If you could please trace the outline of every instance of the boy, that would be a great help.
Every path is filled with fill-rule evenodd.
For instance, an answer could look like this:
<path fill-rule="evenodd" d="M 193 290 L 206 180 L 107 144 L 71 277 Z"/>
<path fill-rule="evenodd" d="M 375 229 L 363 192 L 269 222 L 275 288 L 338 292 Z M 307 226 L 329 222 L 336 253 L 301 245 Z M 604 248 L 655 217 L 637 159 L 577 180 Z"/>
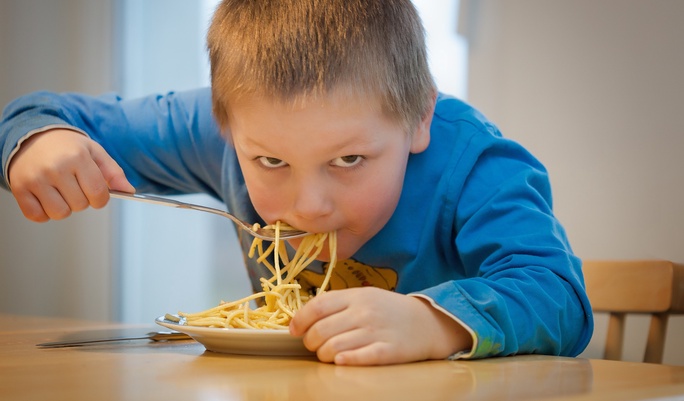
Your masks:
<path fill-rule="evenodd" d="M 345 365 L 385 364 L 444 358 L 477 358 L 525 353 L 578 355 L 588 343 L 593 329 L 591 311 L 583 286 L 580 265 L 552 211 L 549 181 L 542 165 L 517 144 L 503 138 L 492 124 L 465 103 L 437 93 L 428 69 L 421 23 L 410 1 L 368 0 L 290 0 L 268 1 L 226 0 L 218 7 L 208 34 L 213 88 L 128 101 L 109 96 L 94 98 L 81 95 L 38 93 L 17 100 L 6 108 L 0 130 L 3 175 L 25 216 L 36 221 L 63 218 L 87 207 L 103 207 L 109 199 L 108 190 L 172 193 L 206 192 L 225 202 L 228 209 L 244 220 L 265 223 L 281 221 L 308 232 L 337 231 L 339 264 L 330 291 L 315 298 L 296 314 L 289 328 L 322 361 Z M 329 255 L 325 254 L 300 280 L 304 286 L 317 286 Z M 268 272 L 250 259 L 248 266 L 254 289 Z M 242 246 L 247 247 L 251 240 L 243 235 Z"/>

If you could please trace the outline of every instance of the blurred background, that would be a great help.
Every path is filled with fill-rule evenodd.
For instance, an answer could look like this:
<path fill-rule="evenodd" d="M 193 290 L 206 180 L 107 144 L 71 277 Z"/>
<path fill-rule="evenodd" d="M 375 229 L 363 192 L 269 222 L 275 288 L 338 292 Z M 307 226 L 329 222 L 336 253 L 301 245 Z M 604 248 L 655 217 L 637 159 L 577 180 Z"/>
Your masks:
<path fill-rule="evenodd" d="M 415 0 L 427 28 L 432 68 L 440 89 L 469 101 L 494 121 L 505 135 L 524 144 L 548 167 L 554 189 L 555 208 L 579 257 L 594 259 L 632 259 L 653 258 L 684 262 L 684 157 L 684 2 L 677 0 Z M 214 306 L 220 299 L 237 299 L 250 292 L 232 225 L 220 217 L 115 200 L 105 209 L 80 212 L 65 220 L 40 224 L 25 220 L 10 193 L 0 191 L 0 312 L 146 323 L 167 312 L 195 311 Z M 208 67 L 203 37 L 217 0 L 0 0 L 0 108 L 16 97 L 35 90 L 70 91 L 98 94 L 111 91 L 130 97 L 208 85 Z M 648 328 L 647 318 L 629 317 L 624 359 L 641 361 Z M 671 318 L 663 363 L 684 365 L 684 316 Z M 597 315 L 595 337 L 583 356 L 601 357 L 607 316 Z M 184 200 L 221 207 L 209 197 L 193 195 Z"/>

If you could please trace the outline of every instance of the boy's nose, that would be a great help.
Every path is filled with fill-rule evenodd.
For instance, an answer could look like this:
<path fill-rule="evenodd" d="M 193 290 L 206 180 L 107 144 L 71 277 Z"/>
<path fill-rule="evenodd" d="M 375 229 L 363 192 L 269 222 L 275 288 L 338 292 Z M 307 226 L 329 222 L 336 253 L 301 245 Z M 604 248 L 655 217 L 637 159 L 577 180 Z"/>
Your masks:
<path fill-rule="evenodd" d="M 313 222 L 330 215 L 333 209 L 332 199 L 329 192 L 324 183 L 309 180 L 300 185 L 298 190 L 295 194 L 295 201 L 293 207 L 293 212 L 296 218 L 302 220 L 302 223 Z M 310 231 L 312 228 L 308 228 Z"/>

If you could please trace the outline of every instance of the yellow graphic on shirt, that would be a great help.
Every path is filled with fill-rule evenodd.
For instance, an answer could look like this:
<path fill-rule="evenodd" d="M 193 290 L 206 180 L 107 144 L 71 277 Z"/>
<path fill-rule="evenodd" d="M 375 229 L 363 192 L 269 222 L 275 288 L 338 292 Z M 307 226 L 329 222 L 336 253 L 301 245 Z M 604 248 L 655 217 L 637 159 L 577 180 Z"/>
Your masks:
<path fill-rule="evenodd" d="M 348 259 L 338 261 L 332 273 L 329 285 L 329 290 L 334 290 L 366 286 L 370 286 L 395 291 L 398 278 L 397 272 L 389 268 L 377 267 L 366 265 L 352 259 Z M 297 280 L 304 291 L 310 291 L 315 288 L 319 288 L 323 282 L 325 274 L 308 270 L 304 270 L 297 275 Z M 328 267 L 328 263 L 324 263 L 323 268 L 325 272 Z"/>

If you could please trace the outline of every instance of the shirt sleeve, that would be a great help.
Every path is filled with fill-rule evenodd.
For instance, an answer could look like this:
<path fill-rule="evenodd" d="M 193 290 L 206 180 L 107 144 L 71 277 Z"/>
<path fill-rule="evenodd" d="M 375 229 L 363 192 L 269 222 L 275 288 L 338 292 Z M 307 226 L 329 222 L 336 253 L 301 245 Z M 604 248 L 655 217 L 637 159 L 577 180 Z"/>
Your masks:
<path fill-rule="evenodd" d="M 209 88 L 151 96 L 126 101 L 111 93 L 96 97 L 73 93 L 36 92 L 17 99 L 5 108 L 0 125 L 0 160 L 2 164 L 2 186 L 8 188 L 8 172 L 9 162 L 26 138 L 35 133 L 58 127 L 70 128 L 84 133 L 104 147 L 123 169 L 128 179 L 139 191 L 172 194 L 204 192 L 219 198 L 221 166 L 224 149 L 227 145 L 222 138 L 211 113 L 211 95 Z"/>
<path fill-rule="evenodd" d="M 549 179 L 545 168 L 518 144 L 499 137 L 475 153 L 467 174 L 462 181 L 455 179 L 460 195 L 453 210 L 452 225 L 441 234 L 450 239 L 466 272 L 466 278 L 445 282 L 418 293 L 428 297 L 467 328 L 474 336 L 474 348 L 457 356 L 465 358 L 478 358 L 519 354 L 577 355 L 587 346 L 593 332 L 593 319 L 590 305 L 585 292 L 580 259 L 573 254 L 563 228 L 553 214 Z M 466 156 L 462 163 L 471 163 Z"/>

